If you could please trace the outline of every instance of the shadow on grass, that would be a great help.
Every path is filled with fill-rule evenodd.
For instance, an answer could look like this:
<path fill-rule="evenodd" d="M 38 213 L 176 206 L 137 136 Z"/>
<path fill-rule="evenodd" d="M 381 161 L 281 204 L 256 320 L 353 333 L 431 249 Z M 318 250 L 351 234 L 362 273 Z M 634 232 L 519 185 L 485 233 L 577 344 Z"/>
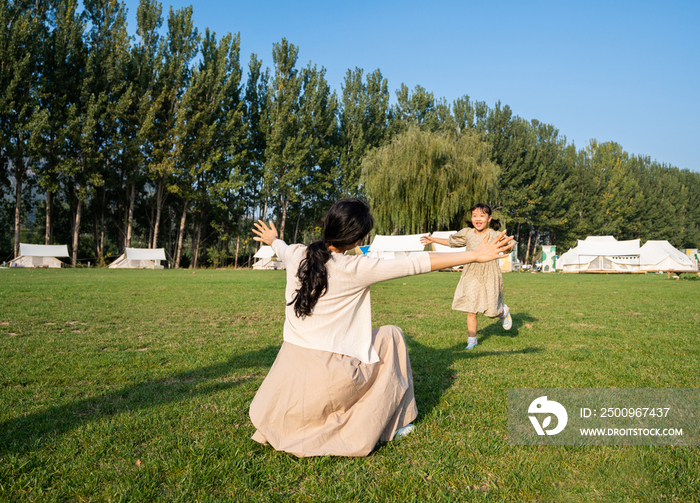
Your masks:
<path fill-rule="evenodd" d="M 510 330 L 507 331 L 502 328 L 502 324 L 499 319 L 496 323 L 492 323 L 482 329 L 477 329 L 477 337 L 480 344 L 484 342 L 493 336 L 514 338 L 518 336 L 521 329 L 525 328 L 526 324 L 538 321 L 539 319 L 526 313 L 513 313 L 512 316 L 513 324 Z M 479 324 L 483 326 L 485 319 L 483 316 L 479 316 Z M 465 347 L 466 345 L 466 336 L 465 338 Z"/>
<path fill-rule="evenodd" d="M 11 452 L 21 452 L 34 449 L 46 441 L 80 427 L 92 421 L 126 412 L 138 410 L 188 399 L 196 396 L 209 394 L 236 387 L 260 376 L 254 375 L 235 376 L 236 370 L 246 368 L 270 368 L 279 350 L 279 346 L 270 345 L 264 348 L 246 353 L 234 355 L 227 361 L 205 367 L 182 372 L 166 377 L 128 386 L 121 389 L 61 406 L 57 406 L 0 423 L 0 455 Z"/>
<path fill-rule="evenodd" d="M 438 404 L 442 395 L 452 386 L 456 378 L 456 374 L 452 367 L 457 360 L 464 360 L 488 357 L 539 353 L 545 350 L 540 347 L 528 347 L 517 350 L 484 350 L 482 345 L 473 350 L 465 350 L 466 341 L 447 348 L 436 349 L 420 343 L 413 337 L 407 335 L 406 339 L 410 352 L 411 365 L 413 372 L 416 400 L 419 412 L 418 421 L 429 414 Z M 492 334 L 502 336 L 507 335 L 513 337 L 518 334 L 510 335 L 511 331 L 516 330 L 516 322 L 514 318 L 514 324 L 510 331 L 505 332 L 499 324 L 487 327 L 488 335 L 480 337 L 480 344 Z M 525 316 L 519 318 L 521 326 L 526 321 L 533 321 L 537 319 Z"/>

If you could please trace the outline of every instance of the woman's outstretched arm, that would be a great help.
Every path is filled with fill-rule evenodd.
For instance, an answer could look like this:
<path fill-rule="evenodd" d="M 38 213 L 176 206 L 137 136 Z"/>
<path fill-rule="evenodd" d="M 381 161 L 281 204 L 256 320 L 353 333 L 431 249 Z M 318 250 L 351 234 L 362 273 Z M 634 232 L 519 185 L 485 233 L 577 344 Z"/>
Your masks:
<path fill-rule="evenodd" d="M 431 271 L 438 270 L 475 262 L 487 262 L 501 258 L 512 249 L 514 245 L 512 236 L 505 236 L 506 230 L 499 234 L 495 240 L 488 242 L 490 237 L 488 234 L 480 245 L 476 249 L 469 251 L 453 253 L 430 253 Z"/>

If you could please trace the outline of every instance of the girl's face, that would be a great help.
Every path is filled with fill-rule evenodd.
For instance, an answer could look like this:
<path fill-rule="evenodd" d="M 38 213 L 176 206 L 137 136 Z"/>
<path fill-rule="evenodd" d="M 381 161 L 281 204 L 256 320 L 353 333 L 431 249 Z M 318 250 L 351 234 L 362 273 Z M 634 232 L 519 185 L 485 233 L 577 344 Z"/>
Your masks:
<path fill-rule="evenodd" d="M 481 232 L 488 228 L 490 222 L 492 218 L 492 216 L 488 214 L 477 208 L 472 212 L 471 219 L 472 224 L 476 231 Z"/>

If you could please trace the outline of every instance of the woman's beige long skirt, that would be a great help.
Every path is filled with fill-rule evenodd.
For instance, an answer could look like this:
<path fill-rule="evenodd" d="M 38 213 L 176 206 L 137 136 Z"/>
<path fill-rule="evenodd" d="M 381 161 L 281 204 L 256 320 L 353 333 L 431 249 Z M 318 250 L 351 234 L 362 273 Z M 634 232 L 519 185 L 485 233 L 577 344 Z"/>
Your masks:
<path fill-rule="evenodd" d="M 308 349 L 284 342 L 270 371 L 258 391 L 250 407 L 250 417 L 257 430 L 252 438 L 259 443 L 268 443 L 277 450 L 285 451 L 300 457 L 333 455 L 338 456 L 367 456 L 378 442 L 391 440 L 396 430 L 412 422 L 417 416 L 411 368 L 403 332 L 396 326 L 383 326 L 373 331 L 373 344 L 380 358 L 379 363 L 365 364 L 356 358 L 324 351 Z"/>

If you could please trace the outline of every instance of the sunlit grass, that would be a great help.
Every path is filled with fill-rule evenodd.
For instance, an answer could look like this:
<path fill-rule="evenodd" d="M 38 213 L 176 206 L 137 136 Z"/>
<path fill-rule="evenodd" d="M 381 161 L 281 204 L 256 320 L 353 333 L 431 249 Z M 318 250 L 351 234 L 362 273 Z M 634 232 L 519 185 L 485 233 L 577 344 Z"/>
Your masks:
<path fill-rule="evenodd" d="M 496 321 L 480 318 L 478 347 L 466 352 L 466 315 L 449 309 L 459 274 L 437 273 L 393 281 L 372 287 L 374 325 L 397 324 L 407 335 L 420 413 L 416 432 L 402 441 L 381 446 L 367 458 L 297 458 L 254 443 L 247 408 L 282 343 L 284 273 L 252 271 L 119 271 L 103 270 L 0 270 L 0 499 L 4 501 L 556 501 L 697 501 L 700 490 L 700 447 L 561 447 L 509 446 L 507 434 L 507 393 L 513 387 L 699 387 L 699 281 L 669 281 L 665 275 L 505 275 L 506 300 L 513 312 L 514 328 L 506 333 Z"/>

